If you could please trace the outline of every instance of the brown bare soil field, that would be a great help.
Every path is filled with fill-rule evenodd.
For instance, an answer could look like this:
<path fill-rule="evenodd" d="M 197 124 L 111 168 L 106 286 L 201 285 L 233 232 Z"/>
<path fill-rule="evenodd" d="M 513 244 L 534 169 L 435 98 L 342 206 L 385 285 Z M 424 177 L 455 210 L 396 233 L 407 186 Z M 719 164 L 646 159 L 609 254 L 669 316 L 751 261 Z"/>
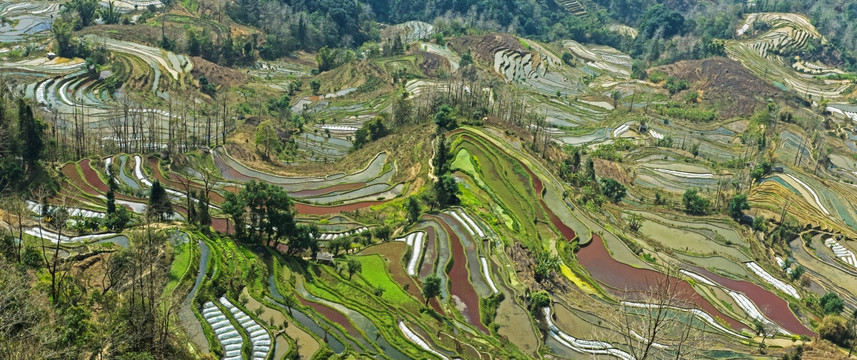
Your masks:
<path fill-rule="evenodd" d="M 436 75 L 438 70 L 442 68 L 445 69 L 449 67 L 448 62 L 446 59 L 439 55 L 426 52 L 422 51 L 418 51 L 414 53 L 418 55 L 424 60 L 419 64 L 419 66 L 423 73 L 429 76 L 432 76 Z"/>
<path fill-rule="evenodd" d="M 474 56 L 478 61 L 487 62 L 493 64 L 495 52 L 505 49 L 512 50 L 516 50 L 525 53 L 529 52 L 523 48 L 521 44 L 514 36 L 507 34 L 489 34 L 491 35 L 457 37 L 449 41 L 450 45 L 459 53 L 465 53 L 468 49 L 472 51 Z"/>
<path fill-rule="evenodd" d="M 719 111 L 720 117 L 728 119 L 738 116 L 747 116 L 752 114 L 757 107 L 764 106 L 767 98 L 786 98 L 784 92 L 766 81 L 755 76 L 739 63 L 724 57 L 717 57 L 701 60 L 681 61 L 673 64 L 657 67 L 656 69 L 674 77 L 684 79 L 689 82 L 692 89 L 701 91 L 703 103 L 714 103 Z"/>

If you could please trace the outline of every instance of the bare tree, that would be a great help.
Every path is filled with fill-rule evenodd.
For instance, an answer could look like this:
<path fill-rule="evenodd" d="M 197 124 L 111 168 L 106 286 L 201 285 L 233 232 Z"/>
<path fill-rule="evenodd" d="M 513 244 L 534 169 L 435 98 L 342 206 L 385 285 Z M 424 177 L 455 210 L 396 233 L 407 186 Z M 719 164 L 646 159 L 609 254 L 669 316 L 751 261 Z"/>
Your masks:
<path fill-rule="evenodd" d="M 56 342 L 59 335 L 50 322 L 49 309 L 42 308 L 39 304 L 40 295 L 32 286 L 25 273 L 10 262 L 0 262 L 0 358 L 10 360 L 22 360 L 56 358 L 68 358 L 71 352 L 71 348 L 56 347 L 50 345 Z"/>
<path fill-rule="evenodd" d="M 610 312 L 605 318 L 607 322 L 607 333 L 601 330 L 600 338 L 616 338 L 623 347 L 637 360 L 652 359 L 677 359 L 694 358 L 700 350 L 705 333 L 706 323 L 693 315 L 696 307 L 688 301 L 693 291 L 681 285 L 684 280 L 680 279 L 678 270 L 670 267 L 666 273 L 650 277 L 642 289 L 629 289 L 624 291 L 617 311 Z"/>
<path fill-rule="evenodd" d="M 23 239 L 23 218 L 29 211 L 24 201 L 16 194 L 11 194 L 4 199 L 2 207 L 7 210 L 4 216 L 4 222 L 6 222 L 9 228 L 10 234 L 15 234 L 15 230 L 13 226 L 13 214 L 17 228 L 18 239 Z M 17 261 L 21 263 L 21 254 L 23 243 L 23 241 L 18 241 L 16 247 Z"/>
<path fill-rule="evenodd" d="M 42 253 L 45 264 L 51 278 L 51 297 L 54 302 L 58 301 L 58 293 L 59 283 L 64 279 L 64 275 L 58 280 L 58 273 L 62 272 L 59 266 L 60 262 L 59 253 L 61 248 L 61 244 L 64 236 L 63 233 L 66 223 L 70 217 L 64 200 L 61 205 L 52 208 L 51 210 L 43 209 L 46 214 L 44 218 L 46 225 L 50 225 L 56 232 L 57 235 L 53 245 L 53 253 L 50 258 L 48 257 L 47 242 L 43 233 L 43 227 L 41 218 L 39 221 L 39 229 L 42 247 Z M 41 200 L 45 197 L 45 190 L 39 190 Z M 62 198 L 67 201 L 67 196 Z"/>

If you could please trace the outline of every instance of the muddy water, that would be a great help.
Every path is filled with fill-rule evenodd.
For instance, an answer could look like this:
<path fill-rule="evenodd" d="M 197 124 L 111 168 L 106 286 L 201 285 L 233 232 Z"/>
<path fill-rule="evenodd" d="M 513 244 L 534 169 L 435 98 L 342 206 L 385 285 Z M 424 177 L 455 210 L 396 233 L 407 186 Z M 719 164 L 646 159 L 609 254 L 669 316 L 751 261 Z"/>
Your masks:
<path fill-rule="evenodd" d="M 334 303 L 317 297 L 307 292 L 302 285 L 302 281 L 298 279 L 298 284 L 297 289 L 301 296 L 307 299 L 311 306 L 330 320 L 338 319 L 335 321 L 345 327 L 351 336 L 357 339 L 367 348 L 371 350 L 374 348 L 370 343 L 366 341 L 368 339 L 376 344 L 379 349 L 387 356 L 396 360 L 406 360 L 410 358 L 388 343 L 386 339 L 381 335 L 378 329 L 370 319 L 358 312 L 348 308 L 341 304 Z M 350 322 L 352 322 L 366 334 L 366 338 L 352 326 Z"/>
<path fill-rule="evenodd" d="M 119 179 L 125 184 L 135 190 L 139 190 L 140 188 L 139 184 L 125 172 L 128 156 L 122 154 L 120 157 L 121 164 L 120 165 L 120 173 Z"/>
<path fill-rule="evenodd" d="M 694 271 L 727 288 L 744 293 L 762 312 L 767 317 L 790 332 L 814 337 L 816 334 L 801 323 L 795 316 L 790 309 L 787 302 L 761 287 L 753 283 L 749 282 L 730 279 L 713 273 L 705 269 L 695 267 Z"/>
<path fill-rule="evenodd" d="M 434 269 L 434 265 L 437 258 L 437 253 L 436 236 L 434 227 L 429 226 L 424 228 L 426 232 L 426 245 L 422 265 L 419 271 L 419 275 L 420 279 L 424 279 L 428 276 L 431 275 Z"/>
<path fill-rule="evenodd" d="M 446 222 L 439 221 L 450 238 L 450 243 L 452 251 L 453 265 L 449 272 L 450 290 L 455 306 L 467 321 L 485 334 L 489 333 L 487 329 L 480 321 L 479 304 L 479 298 L 470 282 L 466 265 L 466 256 L 461 242 L 453 231 Z"/>
<path fill-rule="evenodd" d="M 498 333 L 506 338 L 523 352 L 535 358 L 538 354 L 539 342 L 539 338 L 531 326 L 529 313 L 523 307 L 516 303 L 514 293 L 511 291 L 502 283 L 498 283 L 505 294 L 505 298 L 500 304 L 494 321 L 499 325 Z"/>
<path fill-rule="evenodd" d="M 459 239 L 464 247 L 464 252 L 466 256 L 467 266 L 471 282 L 479 297 L 488 297 L 493 293 L 484 278 L 481 268 L 481 263 L 479 259 L 479 253 L 477 249 L 477 245 L 468 232 L 464 229 L 464 225 L 460 223 L 452 217 L 446 214 L 442 213 L 438 215 L 447 224 L 456 231 L 456 235 Z"/>
<path fill-rule="evenodd" d="M 202 353 L 206 353 L 210 351 L 208 341 L 204 334 L 202 326 L 199 319 L 195 316 L 192 310 L 193 300 L 205 277 L 207 271 L 210 255 L 210 249 L 204 241 L 198 240 L 200 251 L 200 262 L 198 274 L 193 288 L 183 301 L 180 307 L 178 316 L 187 333 L 190 338 L 198 347 Z"/>
<path fill-rule="evenodd" d="M 200 250 L 200 265 L 198 274 L 194 285 L 191 291 L 184 300 L 183 304 L 188 304 L 192 301 L 201 285 L 207 271 L 208 264 L 210 256 L 210 250 L 207 244 L 203 241 L 199 239 L 198 243 Z"/>
<path fill-rule="evenodd" d="M 314 320 L 298 309 L 292 308 L 290 314 L 295 320 L 322 339 L 326 338 L 324 329 L 320 326 Z M 274 301 L 283 311 L 289 312 L 288 307 L 284 305 L 282 305 L 283 297 L 279 292 L 276 286 L 275 276 L 271 275 L 268 280 L 269 286 L 269 290 Z M 345 347 L 342 342 L 339 341 L 337 337 L 328 335 L 327 338 L 327 343 L 335 353 L 339 354 L 344 353 Z M 334 332 L 338 332 L 337 330 L 333 330 Z"/>
<path fill-rule="evenodd" d="M 652 270 L 635 268 L 623 263 L 618 262 L 609 255 L 600 236 L 594 233 L 590 244 L 581 248 L 577 255 L 579 263 L 589 272 L 591 276 L 600 282 L 619 291 L 645 291 L 663 281 L 666 275 Z M 685 281 L 678 281 L 677 288 L 686 302 L 691 303 L 712 316 L 721 318 L 734 329 L 741 329 L 747 326 L 723 314 L 702 297 Z"/>
<path fill-rule="evenodd" d="M 107 239 L 96 241 L 96 243 L 113 243 L 118 245 L 124 249 L 127 249 L 130 245 L 130 239 L 123 235 L 119 235 L 121 236 L 118 236 Z"/>
<path fill-rule="evenodd" d="M 439 220 L 430 216 L 426 216 L 428 227 L 431 228 L 436 235 L 434 242 L 437 249 L 437 265 L 435 268 L 432 263 L 432 268 L 425 275 L 421 273 L 419 278 L 424 279 L 429 275 L 433 274 L 441 279 L 441 297 L 444 301 L 449 298 L 448 281 L 445 271 L 446 264 L 448 263 L 451 258 L 451 254 L 448 237 L 446 233 L 439 224 Z M 434 299 L 431 303 L 435 303 Z"/>

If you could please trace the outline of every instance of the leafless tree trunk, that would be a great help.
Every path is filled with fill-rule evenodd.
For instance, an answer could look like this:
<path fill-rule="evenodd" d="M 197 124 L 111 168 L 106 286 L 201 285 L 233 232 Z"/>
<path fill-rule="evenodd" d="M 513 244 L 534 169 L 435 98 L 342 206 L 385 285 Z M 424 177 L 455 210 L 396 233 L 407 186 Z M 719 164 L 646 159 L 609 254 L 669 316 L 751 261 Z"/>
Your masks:
<path fill-rule="evenodd" d="M 637 360 L 652 359 L 679 359 L 694 358 L 702 348 L 702 344 L 705 334 L 706 323 L 690 313 L 696 307 L 685 300 L 690 296 L 680 285 L 684 280 L 680 279 L 678 270 L 670 267 L 663 276 L 649 278 L 651 282 L 642 290 L 626 290 L 617 310 L 605 315 L 609 330 L 596 335 L 600 338 L 618 338 L 631 355 Z"/>

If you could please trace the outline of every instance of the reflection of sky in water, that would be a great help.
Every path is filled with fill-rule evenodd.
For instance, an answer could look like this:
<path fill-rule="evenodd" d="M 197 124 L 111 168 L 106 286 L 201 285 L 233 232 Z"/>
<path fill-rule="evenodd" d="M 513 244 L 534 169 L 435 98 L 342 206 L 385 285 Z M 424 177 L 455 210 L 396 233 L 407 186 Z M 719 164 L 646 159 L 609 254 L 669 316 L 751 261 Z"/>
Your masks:
<path fill-rule="evenodd" d="M 563 144 L 578 145 L 590 142 L 597 140 L 606 138 L 606 128 L 601 128 L 590 134 L 586 134 L 578 136 L 570 136 L 558 138 Z"/>
<path fill-rule="evenodd" d="M 15 42 L 21 40 L 26 36 L 49 31 L 51 26 L 52 19 L 47 17 L 18 16 L 20 17 L 10 17 L 9 20 L 13 22 L 17 22 L 14 27 L 8 23 L 0 27 L 0 42 Z"/>

